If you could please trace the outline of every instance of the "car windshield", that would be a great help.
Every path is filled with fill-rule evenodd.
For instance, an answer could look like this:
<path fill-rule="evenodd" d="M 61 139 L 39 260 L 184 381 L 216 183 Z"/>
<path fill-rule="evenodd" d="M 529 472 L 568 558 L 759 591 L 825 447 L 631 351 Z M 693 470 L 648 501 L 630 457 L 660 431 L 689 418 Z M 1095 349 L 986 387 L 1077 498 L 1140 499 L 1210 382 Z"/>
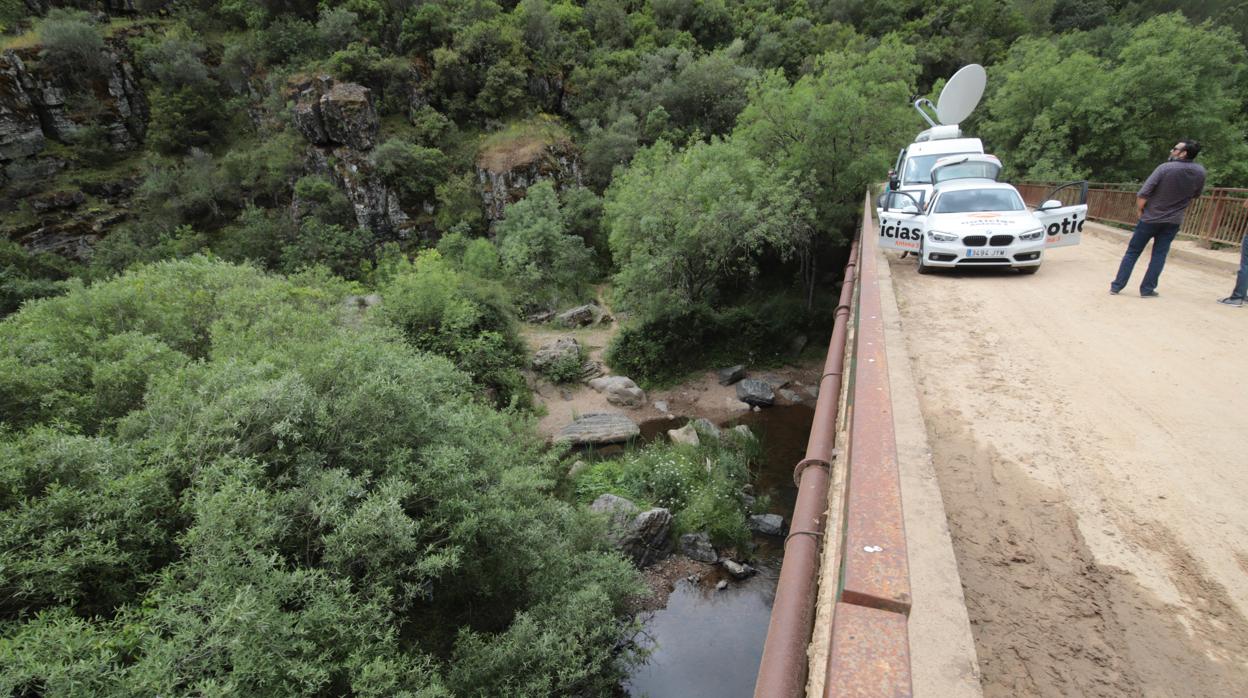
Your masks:
<path fill-rule="evenodd" d="M 995 163 L 984 161 L 970 161 L 954 164 L 949 164 L 937 168 L 934 175 L 935 181 L 940 182 L 956 179 L 972 178 L 989 179 L 995 180 L 1000 170 L 1000 166 Z"/>
<path fill-rule="evenodd" d="M 972 190 L 950 191 L 942 193 L 935 203 L 934 213 L 994 212 L 1001 211 L 1020 211 L 1025 210 L 1022 200 L 1015 191 L 1008 189 L 976 189 Z"/>
<path fill-rule="evenodd" d="M 906 161 L 903 176 L 903 184 L 931 184 L 931 169 L 937 160 L 957 155 L 966 155 L 978 153 L 941 153 L 931 155 L 915 156 L 910 158 Z"/>

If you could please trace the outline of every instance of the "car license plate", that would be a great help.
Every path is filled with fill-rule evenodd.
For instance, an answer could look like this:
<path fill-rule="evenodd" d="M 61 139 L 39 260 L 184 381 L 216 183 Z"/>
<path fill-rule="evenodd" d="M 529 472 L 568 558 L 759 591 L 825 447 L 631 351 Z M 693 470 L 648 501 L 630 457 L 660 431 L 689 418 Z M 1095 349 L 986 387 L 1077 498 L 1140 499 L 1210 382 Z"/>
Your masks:
<path fill-rule="evenodd" d="M 1005 256 L 1005 250 L 1001 249 L 968 249 L 966 256 L 969 257 L 1000 257 Z"/>

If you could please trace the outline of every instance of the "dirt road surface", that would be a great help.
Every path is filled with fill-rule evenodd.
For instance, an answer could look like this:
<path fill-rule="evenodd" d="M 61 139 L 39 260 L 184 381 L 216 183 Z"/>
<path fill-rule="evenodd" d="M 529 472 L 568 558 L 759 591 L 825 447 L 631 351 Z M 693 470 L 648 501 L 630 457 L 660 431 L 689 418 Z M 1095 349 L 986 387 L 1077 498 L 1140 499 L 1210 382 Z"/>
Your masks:
<path fill-rule="evenodd" d="M 1124 244 L 1086 234 L 1081 246 L 1052 251 L 1038 275 L 956 272 L 919 277 L 912 261 L 889 256 L 903 328 L 961 575 L 987 696 L 1246 696 L 1248 686 L 1248 310 L 1217 305 L 1234 280 L 1225 270 L 1172 258 L 1161 279 L 1159 299 L 1141 299 L 1136 292 L 1143 264 L 1122 296 L 1106 292 Z"/>

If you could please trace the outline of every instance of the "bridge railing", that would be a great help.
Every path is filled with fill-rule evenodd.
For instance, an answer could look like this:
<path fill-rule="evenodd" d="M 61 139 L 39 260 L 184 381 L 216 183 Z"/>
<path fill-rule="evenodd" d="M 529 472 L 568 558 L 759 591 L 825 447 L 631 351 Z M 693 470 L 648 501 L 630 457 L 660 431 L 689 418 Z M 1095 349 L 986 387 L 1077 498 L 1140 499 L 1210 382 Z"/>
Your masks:
<path fill-rule="evenodd" d="M 1209 244 L 1239 245 L 1248 233 L 1248 188 L 1212 188 L 1192 202 L 1186 214 L 1179 234 Z M 1140 185 L 1129 183 L 1091 183 L 1088 192 L 1089 218 L 1132 226 L 1137 222 L 1136 205 L 1136 193 Z M 1024 182 L 1015 184 L 1029 206 L 1039 205 L 1050 191 L 1061 183 L 1045 182 Z M 1059 193 L 1059 199 L 1069 202 L 1062 196 L 1074 193 L 1067 190 Z"/>
<path fill-rule="evenodd" d="M 853 246 L 845 273 L 805 458 L 797 464 L 794 475 L 799 489 L 755 691 L 755 698 L 799 698 L 806 695 L 809 672 L 821 673 L 824 696 L 865 695 L 907 696 L 912 694 L 908 625 L 911 596 L 892 408 L 885 351 L 883 319 L 876 264 L 876 239 L 870 194 L 865 198 L 860 234 Z M 819 577 L 833 587 L 831 620 L 826 657 L 809 658 L 818 592 Z M 836 574 L 819 575 L 820 545 L 835 546 Z M 832 467 L 840 468 L 834 500 L 840 505 L 829 509 L 829 477 Z M 838 431 L 848 436 L 840 458 L 834 442 Z M 842 415 L 842 387 L 847 386 Z"/>

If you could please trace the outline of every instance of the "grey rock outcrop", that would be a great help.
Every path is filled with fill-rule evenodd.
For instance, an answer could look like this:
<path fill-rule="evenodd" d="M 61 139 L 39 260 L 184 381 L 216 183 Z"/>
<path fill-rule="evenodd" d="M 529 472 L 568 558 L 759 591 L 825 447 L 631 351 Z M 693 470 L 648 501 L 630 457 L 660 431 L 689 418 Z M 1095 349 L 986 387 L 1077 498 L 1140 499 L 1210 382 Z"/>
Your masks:
<path fill-rule="evenodd" d="M 699 418 L 693 422 L 693 426 L 699 434 L 718 441 L 721 437 L 721 431 L 719 427 L 709 420 L 705 418 Z"/>
<path fill-rule="evenodd" d="M 779 536 L 783 535 L 784 529 L 784 518 L 777 514 L 754 514 L 749 517 L 748 521 L 748 525 L 751 530 L 765 535 L 775 536 Z"/>
<path fill-rule="evenodd" d="M 539 372 L 546 370 L 562 361 L 570 360 L 580 362 L 581 348 L 576 339 L 571 337 L 560 337 L 545 344 L 538 349 L 532 360 L 532 367 Z"/>
<path fill-rule="evenodd" d="M 627 407 L 642 407 L 646 401 L 645 393 L 629 378 L 621 376 L 606 376 L 590 380 L 589 385 L 597 391 L 605 394 L 609 403 Z"/>
<path fill-rule="evenodd" d="M 596 304 L 587 304 L 570 309 L 559 314 L 555 317 L 556 322 L 567 327 L 582 327 L 594 324 L 601 310 Z"/>
<path fill-rule="evenodd" d="M 717 373 L 717 377 L 719 384 L 725 386 L 730 385 L 744 378 L 746 374 L 744 365 L 736 365 L 731 367 L 720 369 Z"/>
<path fill-rule="evenodd" d="M 560 430 L 552 439 L 556 442 L 566 442 L 576 445 L 599 445 L 624 442 L 640 435 L 640 428 L 635 422 L 622 414 L 614 413 L 594 413 L 582 416 Z"/>
<path fill-rule="evenodd" d="M 49 141 L 65 142 L 85 127 L 99 127 L 112 150 L 123 151 L 138 148 L 145 135 L 149 111 L 145 96 L 141 89 L 131 53 L 124 39 L 108 41 L 103 51 L 104 70 L 100 73 L 67 75 L 40 65 L 38 57 L 39 47 L 0 51 L 0 169 L 0 186 L 7 181 L 41 178 L 48 168 L 29 162 L 41 156 Z M 96 106 L 91 110 L 77 109 L 70 104 L 76 94 L 87 94 Z"/>
<path fill-rule="evenodd" d="M 552 180 L 557 189 L 582 186 L 582 177 L 578 150 L 570 140 L 552 139 L 544 143 L 535 143 L 529 136 L 512 143 L 496 143 L 478 155 L 476 166 L 477 176 L 488 219 L 492 224 L 502 219 L 507 205 L 523 198 L 529 187 L 543 180 Z"/>
<path fill-rule="evenodd" d="M 670 538 L 672 515 L 668 509 L 656 508 L 643 512 L 632 502 L 616 495 L 603 494 L 591 504 L 591 510 L 607 515 L 610 539 L 613 545 L 640 567 L 645 567 L 665 557 L 671 550 Z"/>
<path fill-rule="evenodd" d="M 746 379 L 739 382 L 736 387 L 736 395 L 738 400 L 753 406 L 770 406 L 774 404 L 775 395 L 771 385 L 761 380 L 751 379 Z"/>
<path fill-rule="evenodd" d="M 700 445 L 700 437 L 692 424 L 686 424 L 685 426 L 678 429 L 667 430 L 667 435 L 671 443 L 696 446 Z"/>
<path fill-rule="evenodd" d="M 405 237 L 411 223 L 410 218 L 401 207 L 397 193 L 384 184 L 367 155 L 351 147 L 339 146 L 331 148 L 314 148 L 310 154 L 310 169 L 325 175 L 343 191 L 351 205 L 358 226 L 388 237 Z"/>
<path fill-rule="evenodd" d="M 692 559 L 702 562 L 713 563 L 718 560 L 718 554 L 712 545 L 708 534 L 704 532 L 683 534 L 680 538 L 679 549 L 682 554 Z"/>

